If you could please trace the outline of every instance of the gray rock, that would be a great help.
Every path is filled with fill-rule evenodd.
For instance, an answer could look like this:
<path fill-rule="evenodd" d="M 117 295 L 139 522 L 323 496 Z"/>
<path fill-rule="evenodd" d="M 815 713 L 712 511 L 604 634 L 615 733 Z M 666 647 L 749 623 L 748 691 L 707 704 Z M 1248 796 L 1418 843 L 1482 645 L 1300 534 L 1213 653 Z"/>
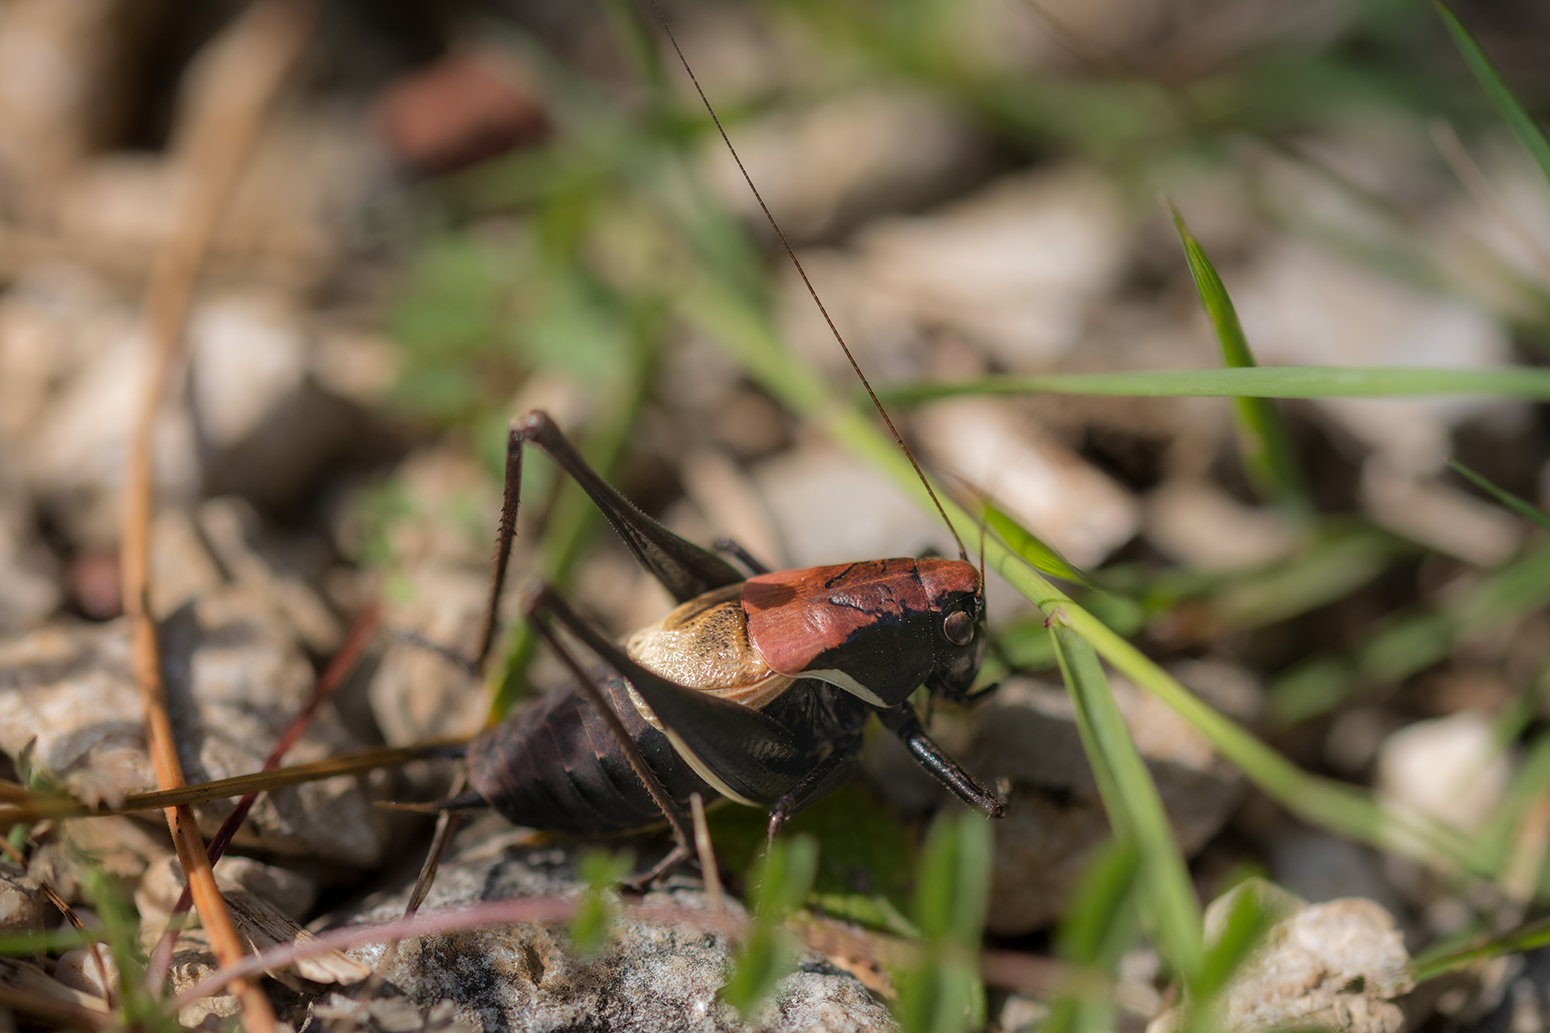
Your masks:
<path fill-rule="evenodd" d="M 220 968 L 219 962 L 209 945 L 207 932 L 200 927 L 182 930 L 167 973 L 167 988 L 171 995 L 182 994 Z M 194 1001 L 180 1009 L 177 1016 L 179 1024 L 187 1030 L 214 1033 L 231 1028 L 232 1021 L 241 1011 L 241 1002 L 236 996 L 224 991 Z"/>
<path fill-rule="evenodd" d="M 575 954 L 561 925 L 516 924 L 403 941 L 386 970 L 379 998 L 411 1001 L 427 1019 L 450 1002 L 455 1020 L 475 1030 L 538 1029 L 677 1030 L 866 1031 L 895 1029 L 891 1015 L 853 978 L 816 953 L 803 953 L 798 969 L 780 982 L 771 999 L 746 1023 L 717 998 L 732 952 L 726 937 L 706 929 L 620 920 L 613 941 L 590 959 Z M 443 865 L 421 915 L 500 898 L 576 895 L 582 888 L 575 879 L 572 853 L 554 847 L 493 850 L 470 829 L 465 847 Z M 362 907 L 331 920 L 336 926 L 401 917 L 406 887 L 370 898 Z M 644 901 L 705 910 L 707 903 L 697 881 L 679 873 Z M 351 952 L 374 966 L 383 960 L 385 946 L 370 945 Z M 344 1006 L 338 991 L 320 1004 L 334 1011 Z"/>
<path fill-rule="evenodd" d="M 1459 1028 L 1470 1030 L 1474 1033 L 1513 1033 L 1550 1028 L 1550 950 L 1539 948 L 1517 955 L 1495 959 L 1478 974 L 1478 987 L 1455 983 L 1437 1003 L 1437 1009 Z"/>
<path fill-rule="evenodd" d="M 56 834 L 37 844 L 29 857 L 29 875 L 50 885 L 68 903 L 86 903 L 89 899 L 81 884 L 87 874 L 81 858 L 90 858 L 94 870 L 110 876 L 127 889 L 136 888 L 149 868 L 171 854 L 172 848 L 166 838 L 165 820 L 161 814 L 154 812 L 140 821 L 124 816 L 104 815 L 58 822 Z M 162 822 L 159 830 L 145 818 Z"/>
<path fill-rule="evenodd" d="M 1241 894 L 1260 894 L 1263 904 L 1280 916 L 1257 951 L 1235 972 L 1212 1006 L 1216 1028 L 1226 1033 L 1242 1033 L 1279 1028 L 1324 1028 L 1360 1033 L 1399 1033 L 1405 1016 L 1395 1000 L 1415 986 L 1409 973 L 1410 959 L 1391 915 L 1371 899 L 1346 898 L 1312 906 L 1274 885 L 1254 878 L 1214 901 L 1205 914 L 1207 941 L 1219 937 Z M 1163 1013 L 1148 1026 L 1148 1033 L 1172 1033 L 1183 1028 L 1187 1017 L 1185 1004 Z"/>
<path fill-rule="evenodd" d="M 163 623 L 161 636 L 169 707 L 187 781 L 194 783 L 256 771 L 305 698 L 314 676 L 290 632 L 269 607 L 249 594 L 226 590 L 182 607 Z M 131 671 L 128 624 L 122 621 L 100 626 L 52 625 L 26 636 L 0 641 L 0 748 L 15 757 L 35 737 L 34 763 L 54 773 L 79 794 L 105 799 L 155 786 L 145 748 L 140 701 Z M 380 860 L 388 829 L 360 779 L 336 778 L 260 796 L 235 843 L 287 855 L 317 857 L 357 866 L 370 866 Z M 316 760 L 363 747 L 327 705 L 286 758 L 292 763 Z M 233 806 L 232 800 L 197 805 L 201 829 L 210 836 Z"/>
<path fill-rule="evenodd" d="M 1493 815 L 1510 787 L 1517 761 L 1510 751 L 1498 744 L 1491 717 L 1479 710 L 1464 710 L 1439 718 L 1415 722 L 1386 736 L 1377 754 L 1377 783 L 1386 805 L 1401 814 L 1420 814 L 1465 830 L 1479 830 Z"/>
<path fill-rule="evenodd" d="M 152 611 L 161 619 L 209 593 L 227 590 L 232 586 L 267 601 L 278 618 L 311 654 L 327 656 L 338 650 L 344 633 L 341 623 L 307 579 L 319 575 L 318 553 L 326 547 L 321 539 L 279 534 L 264 525 L 254 507 L 241 496 L 223 496 L 203 501 L 197 508 L 167 507 L 157 514 L 152 524 L 151 577 Z"/>
<path fill-rule="evenodd" d="M 209 546 L 223 571 L 238 585 L 254 590 L 270 601 L 305 646 L 314 653 L 329 655 L 338 649 L 344 633 L 340 623 L 320 597 L 297 572 L 289 569 L 280 554 L 278 536 L 266 533 L 259 516 L 250 503 L 240 497 L 226 496 L 202 502 L 195 517 L 203 540 Z"/>
<path fill-rule="evenodd" d="M 967 755 L 969 767 L 984 779 L 1009 779 L 1010 791 L 1006 818 L 993 824 L 996 842 L 988 928 L 998 934 L 1018 934 L 1048 925 L 1059 917 L 1092 851 L 1110 837 L 1108 821 L 1083 749 L 1068 697 L 1063 690 L 1025 680 L 1009 681 L 985 709 L 975 745 Z M 1201 848 L 1229 817 L 1241 795 L 1242 777 L 1216 755 L 1195 730 L 1158 702 L 1116 677 L 1112 683 L 1122 714 L 1154 778 L 1178 840 L 1187 855 Z"/>
<path fill-rule="evenodd" d="M 1049 1020 L 1051 1009 L 1049 1003 L 1014 994 L 1008 997 L 1000 1010 L 997 1026 L 1004 1033 L 1037 1033 Z"/>
<path fill-rule="evenodd" d="M 847 562 L 858 557 L 914 555 L 930 547 L 948 556 L 957 553 L 954 541 L 939 519 L 916 506 L 906 492 L 877 470 L 828 445 L 811 442 L 758 465 L 752 477 L 794 566 Z M 844 520 L 835 519 L 835 499 L 844 499 Z"/>
<path fill-rule="evenodd" d="M 1284 238 L 1264 250 L 1233 290 L 1233 301 L 1259 361 L 1266 364 L 1384 365 L 1393 363 L 1442 368 L 1498 368 L 1511 361 L 1510 335 L 1497 319 L 1464 301 L 1423 292 L 1376 269 L 1302 241 Z M 1450 452 L 1449 429 L 1480 412 L 1513 410 L 1517 403 L 1461 397 L 1403 399 L 1326 398 L 1309 403 L 1358 440 L 1382 455 L 1391 468 L 1408 473 L 1435 473 Z M 1317 297 L 1321 303 L 1310 307 L 1307 299 Z"/>
<path fill-rule="evenodd" d="M 1049 436 L 1035 432 L 1015 406 L 990 398 L 962 398 L 937 403 L 924 409 L 918 420 L 926 453 L 938 468 L 960 477 L 994 499 L 1007 513 L 1052 545 L 1078 567 L 1093 567 L 1134 535 L 1140 525 L 1140 508 L 1134 496 L 1119 483 Z"/>
<path fill-rule="evenodd" d="M 21 271 L 0 297 L 0 440 L 10 444 L 27 435 L 61 390 L 100 349 L 101 344 L 134 326 L 135 313 L 115 299 L 106 282 L 77 265 L 59 262 L 40 264 Z"/>
<path fill-rule="evenodd" d="M 9 990 L 46 1002 L 66 1004 L 100 1013 L 107 1022 L 108 1005 L 101 998 L 66 986 L 52 978 L 37 964 L 29 960 L 0 956 L 0 985 Z M 9 1010 L 5 1016 L 8 1023 L 13 1019 Z"/>
<path fill-rule="evenodd" d="M 325 1029 L 341 1023 L 347 1029 L 357 1029 L 370 1033 L 477 1033 L 477 1026 L 459 1018 L 452 1001 L 444 1001 L 424 1012 L 402 998 L 381 998 L 358 1000 L 334 993 L 325 1001 L 314 1005 L 312 1012 L 314 1018 L 328 1024 Z"/>
<path fill-rule="evenodd" d="M 252 293 L 211 299 L 193 311 L 189 324 L 192 414 L 200 447 L 203 487 L 206 494 L 234 492 L 272 510 L 296 506 L 333 462 L 353 444 L 352 437 L 365 431 L 363 415 L 353 404 L 322 388 L 312 366 L 317 344 L 307 316 L 282 297 Z"/>
<path fill-rule="evenodd" d="M 39 900 L 39 885 L 15 865 L 8 862 L 0 862 L 0 935 L 22 935 L 42 932 L 43 913 Z"/>
<path fill-rule="evenodd" d="M 387 742 L 398 745 L 476 734 L 483 726 L 488 710 L 487 701 L 465 669 L 420 644 L 395 640 L 386 646 L 367 690 L 373 717 Z M 406 580 L 413 583 L 412 595 L 389 602 L 386 624 L 396 632 L 414 634 L 422 640 L 451 648 L 468 657 L 472 657 L 488 592 L 489 574 L 423 564 L 407 573 Z"/>
<path fill-rule="evenodd" d="M 1110 293 L 1124 272 L 1130 233 L 1119 193 L 1106 177 L 1090 168 L 1073 167 L 999 179 L 972 195 L 924 214 L 876 221 L 858 235 L 851 253 L 819 252 L 804 258 L 839 324 L 853 328 L 846 337 L 865 367 L 884 380 L 900 371 L 900 358 L 888 352 L 924 352 L 928 339 L 957 336 L 1006 369 L 1023 373 L 1044 369 L 1073 348 L 1082 337 L 1089 310 Z M 846 362 L 795 276 L 784 278 L 780 317 L 785 335 L 795 350 L 839 375 Z"/>
<path fill-rule="evenodd" d="M 130 317 L 115 319 L 102 318 L 81 329 L 90 338 L 79 346 L 84 358 L 15 444 L 28 485 L 70 544 L 86 551 L 111 552 L 117 544 L 123 481 L 128 464 L 131 430 L 135 425 L 151 351 Z M 194 434 L 185 414 L 166 409 L 159 416 L 153 438 L 155 485 L 160 500 L 187 503 L 197 494 L 199 471 Z"/>
<path fill-rule="evenodd" d="M 1298 544 L 1291 528 L 1273 512 L 1241 504 L 1206 479 L 1179 479 L 1166 481 L 1146 498 L 1145 531 L 1148 541 L 1170 557 L 1195 570 L 1221 572 L 1246 570 L 1284 559 Z"/>

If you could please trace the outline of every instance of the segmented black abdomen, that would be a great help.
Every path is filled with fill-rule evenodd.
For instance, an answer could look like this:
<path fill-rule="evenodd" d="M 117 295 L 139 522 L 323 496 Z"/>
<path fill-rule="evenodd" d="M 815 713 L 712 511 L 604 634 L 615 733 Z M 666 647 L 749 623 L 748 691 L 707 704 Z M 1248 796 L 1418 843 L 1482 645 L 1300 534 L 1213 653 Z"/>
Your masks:
<path fill-rule="evenodd" d="M 631 767 L 603 719 L 573 684 L 555 691 L 525 707 L 498 727 L 480 735 L 468 745 L 467 760 L 471 787 L 507 820 L 522 826 L 589 834 L 620 832 L 662 822 L 663 815 Z M 674 751 L 666 736 L 646 723 L 630 700 L 623 679 L 604 667 L 593 673 L 628 732 L 668 793 L 685 806 L 691 793 L 699 792 L 708 801 L 718 796 Z"/>

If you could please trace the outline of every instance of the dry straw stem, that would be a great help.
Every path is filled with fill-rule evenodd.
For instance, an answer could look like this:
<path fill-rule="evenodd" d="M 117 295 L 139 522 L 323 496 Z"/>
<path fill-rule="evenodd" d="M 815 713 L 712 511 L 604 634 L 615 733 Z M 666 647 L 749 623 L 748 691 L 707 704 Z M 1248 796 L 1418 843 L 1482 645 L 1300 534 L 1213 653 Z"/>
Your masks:
<path fill-rule="evenodd" d="M 15 798 L 17 802 L 0 805 L 0 832 L 19 824 L 50 819 L 114 815 L 184 806 L 208 801 L 225 799 L 317 781 L 341 775 L 355 775 L 383 768 L 399 766 L 414 760 L 443 755 L 447 749 L 466 745 L 467 739 L 450 738 L 404 747 L 381 747 L 266 771 L 255 772 L 203 783 L 186 784 L 170 789 L 127 795 L 118 806 L 94 806 L 66 794 L 31 792 Z"/>
<path fill-rule="evenodd" d="M 719 871 L 708 826 L 703 799 L 697 792 L 690 796 L 691 815 L 694 831 L 694 840 L 709 905 L 713 913 L 719 917 L 725 916 L 725 908 Z"/>
<path fill-rule="evenodd" d="M 173 1004 L 180 1008 L 210 994 L 233 979 L 289 965 L 297 960 L 366 944 L 441 935 L 500 925 L 567 922 L 574 917 L 581 898 L 529 897 L 490 900 L 468 907 L 380 923 L 335 928 L 318 934 L 312 939 L 275 945 L 205 977 L 174 1000 Z M 673 904 L 620 904 L 617 914 L 623 918 L 656 924 L 685 926 L 714 932 L 732 939 L 746 931 L 747 922 L 732 915 L 717 916 L 706 910 Z"/>
<path fill-rule="evenodd" d="M 152 359 L 131 448 L 122 518 L 121 557 L 124 608 L 131 621 L 134 671 L 144 707 L 149 749 L 160 788 L 173 789 L 185 784 L 167 711 L 154 618 L 149 605 L 149 532 L 152 509 L 152 440 L 160 401 L 167 392 L 194 283 L 238 174 L 270 104 L 308 36 L 315 12 L 312 0 L 257 0 L 210 48 L 196 72 L 203 80 L 189 119 L 186 146 L 180 157 L 184 194 L 172 231 L 156 256 L 147 287 L 146 316 Z M 222 964 L 234 964 L 244 953 L 217 887 L 191 812 L 184 806 L 167 809 L 167 820 L 200 915 Z M 274 1030 L 275 1020 L 267 999 L 257 985 L 234 980 L 231 989 L 243 998 L 244 1020 L 250 1029 Z"/>
<path fill-rule="evenodd" d="M 113 985 L 99 945 L 81 918 L 47 881 L 41 881 L 40 888 L 54 906 L 74 929 L 81 934 L 93 961 L 104 989 L 111 999 Z"/>

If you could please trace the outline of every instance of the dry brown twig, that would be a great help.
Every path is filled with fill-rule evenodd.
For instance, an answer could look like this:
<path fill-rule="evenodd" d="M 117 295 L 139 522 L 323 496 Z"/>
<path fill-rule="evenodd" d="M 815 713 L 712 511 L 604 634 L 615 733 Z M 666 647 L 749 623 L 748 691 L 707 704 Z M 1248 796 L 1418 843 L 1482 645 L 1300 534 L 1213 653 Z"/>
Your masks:
<path fill-rule="evenodd" d="M 335 776 L 359 774 L 441 754 L 446 748 L 465 745 L 467 739 L 452 738 L 402 747 L 378 747 L 310 762 L 162 790 L 127 795 L 118 806 L 94 805 L 63 792 L 32 792 L 15 803 L 0 804 L 0 832 L 19 824 L 54 819 L 125 814 L 224 799 L 318 781 Z M 414 809 L 415 805 L 407 805 L 398 809 Z"/>
<path fill-rule="evenodd" d="M 130 451 L 121 526 L 121 560 L 124 609 L 131 622 L 133 666 L 145 713 L 147 741 L 159 787 L 169 790 L 185 784 L 167 710 L 154 617 L 150 609 L 149 540 L 152 511 L 152 443 L 160 403 L 169 386 L 195 281 L 239 172 L 272 101 L 308 37 L 315 12 L 313 0 L 258 0 L 206 50 L 200 73 L 202 90 L 192 100 L 185 146 L 180 156 L 183 190 L 180 209 L 169 236 L 157 253 L 146 290 L 146 323 L 153 356 Z M 220 895 L 191 811 L 186 806 L 167 809 L 167 820 L 197 908 L 223 966 L 237 963 L 245 953 Z M 252 1030 L 274 1030 L 276 1021 L 266 996 L 256 983 L 233 979 L 231 989 L 242 999 L 244 1023 Z"/>
<path fill-rule="evenodd" d="M 105 999 L 111 1003 L 114 992 L 114 986 L 98 943 L 84 922 L 70 906 L 47 881 L 40 881 L 40 888 L 48 899 L 74 929 L 82 935 L 99 976 L 104 990 Z"/>
<path fill-rule="evenodd" d="M 407 922 L 415 918 L 433 886 L 435 876 L 445 851 L 462 820 L 461 812 L 443 809 L 439 814 L 433 838 L 404 910 L 402 920 Z M 387 941 L 385 949 L 373 967 L 369 978 L 355 994 L 356 1001 L 367 1002 L 376 999 L 385 980 L 385 973 L 390 970 L 396 959 L 402 941 L 398 937 Z M 346 1033 L 352 1026 L 351 1020 L 339 1017 L 326 1027 L 329 1033 Z M 453 797 L 460 795 L 466 786 L 466 773 L 455 779 L 447 794 Z"/>
<path fill-rule="evenodd" d="M 306 941 L 276 945 L 207 976 L 175 999 L 174 1004 L 180 1006 L 193 1002 L 236 977 L 293 964 L 298 959 L 367 944 L 445 934 L 498 925 L 567 922 L 575 916 L 579 898 L 529 897 L 487 900 L 465 908 L 383 922 L 334 928 Z M 678 925 L 715 932 L 730 939 L 742 935 L 747 927 L 746 921 L 731 914 L 717 916 L 703 909 L 673 904 L 644 903 L 640 904 L 620 903 L 617 912 L 621 917 L 652 923 Z"/>

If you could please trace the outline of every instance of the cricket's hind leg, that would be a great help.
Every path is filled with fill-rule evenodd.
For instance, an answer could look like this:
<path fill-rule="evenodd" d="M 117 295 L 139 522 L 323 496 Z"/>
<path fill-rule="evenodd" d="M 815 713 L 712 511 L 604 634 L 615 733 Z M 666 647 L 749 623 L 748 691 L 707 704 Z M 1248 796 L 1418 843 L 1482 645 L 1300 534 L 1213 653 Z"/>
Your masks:
<path fill-rule="evenodd" d="M 522 449 L 527 442 L 539 447 L 583 488 L 638 560 L 681 604 L 713 589 L 743 580 L 743 576 L 722 558 L 678 536 L 631 503 L 590 466 L 545 412 L 534 410 L 512 423 L 508 435 L 501 517 L 484 620 L 474 666 L 481 670 L 487 658 L 495 635 L 496 613 L 516 532 L 520 490 Z"/>

